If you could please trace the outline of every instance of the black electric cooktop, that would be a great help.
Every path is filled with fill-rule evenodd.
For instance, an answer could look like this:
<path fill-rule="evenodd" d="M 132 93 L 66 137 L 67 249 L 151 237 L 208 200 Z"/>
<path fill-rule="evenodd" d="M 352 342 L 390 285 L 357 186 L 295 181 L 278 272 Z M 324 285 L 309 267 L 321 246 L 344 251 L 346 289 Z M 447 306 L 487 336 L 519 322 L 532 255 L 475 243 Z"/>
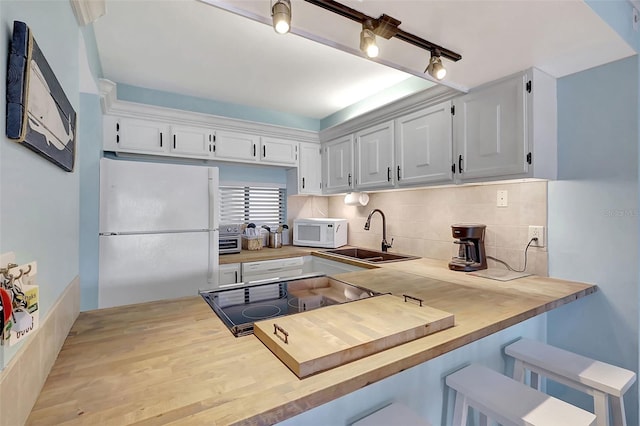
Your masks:
<path fill-rule="evenodd" d="M 310 274 L 297 277 L 236 284 L 215 290 L 201 291 L 200 294 L 218 316 L 236 337 L 252 334 L 254 322 L 265 319 L 288 315 L 328 306 L 375 296 L 380 294 L 327 277 L 324 275 Z"/>

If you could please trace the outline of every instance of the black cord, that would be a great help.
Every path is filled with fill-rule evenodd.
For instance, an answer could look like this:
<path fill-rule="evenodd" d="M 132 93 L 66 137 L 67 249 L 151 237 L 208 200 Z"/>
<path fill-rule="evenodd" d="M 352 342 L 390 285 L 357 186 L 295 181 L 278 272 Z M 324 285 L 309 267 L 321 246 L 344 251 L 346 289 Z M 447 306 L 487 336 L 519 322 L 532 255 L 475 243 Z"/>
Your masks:
<path fill-rule="evenodd" d="M 518 272 L 525 272 L 527 265 L 527 253 L 528 249 L 532 243 L 533 242 L 538 240 L 538 238 L 534 237 L 535 238 L 531 238 L 527 245 L 525 249 L 524 255 L 525 257 L 524 266 L 522 270 L 518 270 L 514 269 L 508 264 L 506 262 L 496 258 L 492 256 L 487 256 L 487 258 L 493 260 L 506 266 L 509 271 Z"/>

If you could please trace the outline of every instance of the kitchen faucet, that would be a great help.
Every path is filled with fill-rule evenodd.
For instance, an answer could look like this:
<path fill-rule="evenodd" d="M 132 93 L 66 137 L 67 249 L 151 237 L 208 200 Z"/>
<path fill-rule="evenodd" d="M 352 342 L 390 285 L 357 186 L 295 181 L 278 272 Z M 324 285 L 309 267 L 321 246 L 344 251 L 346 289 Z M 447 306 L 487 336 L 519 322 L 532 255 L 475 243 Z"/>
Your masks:
<path fill-rule="evenodd" d="M 381 247 L 383 252 L 387 252 L 387 249 L 392 247 L 393 241 L 393 237 L 391 243 L 387 243 L 386 236 L 386 219 L 384 213 L 379 209 L 375 209 L 370 212 L 364 226 L 364 230 L 370 230 L 370 225 L 371 219 L 374 213 L 377 212 L 382 216 L 383 238 L 381 243 Z"/>

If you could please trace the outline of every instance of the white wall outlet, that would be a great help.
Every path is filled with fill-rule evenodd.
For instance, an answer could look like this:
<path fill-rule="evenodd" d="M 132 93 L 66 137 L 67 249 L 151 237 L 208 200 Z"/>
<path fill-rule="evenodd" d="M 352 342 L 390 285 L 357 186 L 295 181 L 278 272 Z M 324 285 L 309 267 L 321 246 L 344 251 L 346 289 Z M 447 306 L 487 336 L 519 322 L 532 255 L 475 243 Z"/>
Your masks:
<path fill-rule="evenodd" d="M 498 190 L 497 193 L 497 204 L 496 202 L 497 207 L 507 207 L 508 205 L 508 191 L 506 190 Z"/>
<path fill-rule="evenodd" d="M 537 238 L 537 241 L 531 242 L 531 246 L 538 247 L 545 247 L 545 226 L 529 226 L 528 233 L 528 241 L 534 238 Z"/>

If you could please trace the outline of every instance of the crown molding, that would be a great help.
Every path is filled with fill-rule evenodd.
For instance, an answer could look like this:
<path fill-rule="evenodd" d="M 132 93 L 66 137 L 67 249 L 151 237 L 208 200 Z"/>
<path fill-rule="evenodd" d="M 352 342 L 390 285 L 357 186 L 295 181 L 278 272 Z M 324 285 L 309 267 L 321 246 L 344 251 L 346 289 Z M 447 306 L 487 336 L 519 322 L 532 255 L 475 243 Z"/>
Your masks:
<path fill-rule="evenodd" d="M 117 100 L 117 83 L 104 79 L 100 79 L 99 84 L 103 114 L 109 115 L 155 121 L 167 122 L 176 125 L 203 127 L 210 127 L 220 130 L 252 134 L 262 136 L 292 140 L 302 142 L 319 143 L 319 137 L 318 132 L 231 118 L 202 113 L 188 111 L 133 102 Z"/>
<path fill-rule="evenodd" d="M 106 13 L 106 7 L 105 0 L 70 0 L 71 6 L 77 21 L 80 26 L 85 26 L 95 21 Z"/>
<path fill-rule="evenodd" d="M 321 142 L 328 141 L 389 120 L 397 118 L 401 116 L 451 99 L 462 94 L 460 91 L 443 86 L 435 86 L 420 92 L 416 93 L 357 117 L 329 128 L 322 130 L 319 134 Z"/>

